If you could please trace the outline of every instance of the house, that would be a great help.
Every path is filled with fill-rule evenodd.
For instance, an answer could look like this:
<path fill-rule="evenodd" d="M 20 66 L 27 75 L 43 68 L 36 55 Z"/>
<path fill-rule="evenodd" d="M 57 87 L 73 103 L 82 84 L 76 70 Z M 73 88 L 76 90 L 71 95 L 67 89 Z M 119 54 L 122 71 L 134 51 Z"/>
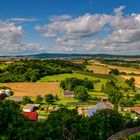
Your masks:
<path fill-rule="evenodd" d="M 100 99 L 104 102 L 109 102 L 109 101 L 108 97 L 105 96 Z"/>
<path fill-rule="evenodd" d="M 74 92 L 73 91 L 65 90 L 64 89 L 63 93 L 66 98 L 72 98 L 74 96 Z"/>
<path fill-rule="evenodd" d="M 96 108 L 97 110 L 106 109 L 107 108 L 105 104 L 103 103 L 98 103 L 97 105 L 96 103 Z"/>
<path fill-rule="evenodd" d="M 91 116 L 95 113 L 96 113 L 96 108 L 94 107 L 78 107 L 77 110 L 79 115 L 82 115 L 90 117 Z"/>
<path fill-rule="evenodd" d="M 37 104 L 27 104 L 23 107 L 23 111 L 26 112 L 32 112 L 40 108 L 38 107 L 41 105 Z"/>
<path fill-rule="evenodd" d="M 5 94 L 8 94 L 6 95 L 11 96 L 12 94 L 12 90 L 10 89 L 5 89 Z"/>
<path fill-rule="evenodd" d="M 5 90 L 3 89 L 1 89 L 0 92 L 0 94 L 5 94 Z"/>
<path fill-rule="evenodd" d="M 12 94 L 12 90 L 7 88 L 8 89 L 2 89 L 0 90 L 0 94 L 7 94 L 7 96 L 11 96 Z"/>
<path fill-rule="evenodd" d="M 7 96 L 6 94 L 0 94 L 0 101 L 4 100 Z"/>
<path fill-rule="evenodd" d="M 38 113 L 36 112 L 24 112 L 20 113 L 22 114 L 30 120 L 33 121 L 37 121 L 38 119 Z"/>
<path fill-rule="evenodd" d="M 135 111 L 137 117 L 140 118 L 140 111 Z"/>
<path fill-rule="evenodd" d="M 133 112 L 140 111 L 140 107 L 134 107 L 129 109 L 131 110 L 129 111 Z"/>
<path fill-rule="evenodd" d="M 113 105 L 111 103 L 107 102 L 105 103 L 100 103 L 96 104 L 96 108 L 97 110 L 106 109 L 113 109 Z"/>

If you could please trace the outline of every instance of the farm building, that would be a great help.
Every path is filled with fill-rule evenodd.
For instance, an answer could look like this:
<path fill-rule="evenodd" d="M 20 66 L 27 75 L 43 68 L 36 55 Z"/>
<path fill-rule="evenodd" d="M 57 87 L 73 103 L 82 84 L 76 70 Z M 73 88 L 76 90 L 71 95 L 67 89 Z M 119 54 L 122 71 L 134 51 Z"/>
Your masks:
<path fill-rule="evenodd" d="M 77 110 L 79 115 L 84 115 L 89 117 L 93 115 L 93 114 L 97 112 L 97 110 L 106 109 L 111 109 L 112 111 L 113 107 L 112 104 L 108 102 L 109 103 L 99 103 L 94 106 L 90 107 L 78 107 Z"/>
<path fill-rule="evenodd" d="M 66 98 L 72 98 L 74 94 L 74 92 L 73 91 L 65 90 L 64 89 L 63 93 Z"/>
<path fill-rule="evenodd" d="M 30 120 L 33 121 L 37 121 L 38 119 L 38 113 L 36 112 L 24 112 L 20 113 L 22 114 Z"/>
<path fill-rule="evenodd" d="M 6 94 L 0 94 L 0 101 L 4 100 L 7 96 Z"/>
<path fill-rule="evenodd" d="M 134 107 L 129 110 L 132 112 L 140 111 L 140 107 Z"/>
<path fill-rule="evenodd" d="M 100 99 L 104 102 L 109 102 L 109 101 L 108 97 L 105 96 Z"/>
<path fill-rule="evenodd" d="M 37 104 L 27 104 L 23 107 L 23 111 L 26 112 L 32 112 L 40 108 L 38 107 L 41 105 Z"/>
<path fill-rule="evenodd" d="M 89 117 L 93 115 L 95 112 L 96 114 L 96 107 L 78 107 L 77 110 L 79 115 L 84 115 Z"/>
<path fill-rule="evenodd" d="M 140 109 L 139 111 L 135 111 L 137 117 L 140 118 Z"/>
<path fill-rule="evenodd" d="M 97 110 L 106 109 L 113 109 L 113 108 L 112 104 L 108 102 L 109 103 L 100 103 L 96 104 L 96 108 Z"/>
<path fill-rule="evenodd" d="M 2 89 L 0 90 L 0 94 L 7 94 L 7 96 L 11 96 L 12 94 L 13 93 L 11 89 L 7 88 L 8 89 Z"/>

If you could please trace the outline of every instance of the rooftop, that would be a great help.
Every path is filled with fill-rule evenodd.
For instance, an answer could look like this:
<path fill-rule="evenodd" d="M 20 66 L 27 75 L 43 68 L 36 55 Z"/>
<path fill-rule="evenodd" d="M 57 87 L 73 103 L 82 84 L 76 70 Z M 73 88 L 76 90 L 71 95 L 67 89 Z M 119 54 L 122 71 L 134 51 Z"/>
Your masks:
<path fill-rule="evenodd" d="M 22 114 L 26 117 L 30 119 L 28 120 L 34 121 L 38 120 L 38 116 L 37 112 L 22 112 L 21 114 Z"/>

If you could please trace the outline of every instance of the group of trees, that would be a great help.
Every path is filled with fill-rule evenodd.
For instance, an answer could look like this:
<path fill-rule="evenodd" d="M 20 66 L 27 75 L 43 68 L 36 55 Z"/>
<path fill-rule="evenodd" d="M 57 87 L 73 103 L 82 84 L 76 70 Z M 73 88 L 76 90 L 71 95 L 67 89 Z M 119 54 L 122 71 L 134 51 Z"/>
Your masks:
<path fill-rule="evenodd" d="M 92 81 L 88 80 L 87 78 L 83 79 L 73 78 L 66 78 L 66 79 L 61 81 L 60 86 L 61 87 L 64 89 L 72 91 L 73 90 L 78 86 L 83 86 L 87 88 L 89 90 L 95 89 L 94 88 Z"/>
<path fill-rule="evenodd" d="M 60 86 L 62 89 L 67 90 L 74 91 L 74 97 L 82 101 L 85 101 L 89 99 L 89 96 L 88 91 L 94 89 L 93 82 L 88 80 L 87 78 L 86 78 L 82 80 L 83 79 L 71 78 L 66 78 L 65 80 L 61 81 Z"/>
<path fill-rule="evenodd" d="M 44 99 L 44 103 L 45 102 L 48 104 L 52 104 L 56 101 L 54 100 L 58 100 L 57 94 L 56 96 L 51 95 L 53 94 L 48 94 L 43 97 L 40 95 L 36 96 L 35 101 L 32 101 L 30 97 L 28 96 L 24 96 L 22 102 L 23 105 L 25 105 L 29 103 L 33 103 L 42 104 Z"/>
<path fill-rule="evenodd" d="M 130 118 L 125 117 L 118 113 L 119 112 L 115 112 L 112 110 L 102 110 L 98 112 L 97 112 L 92 116 L 89 118 L 78 114 L 76 110 L 70 110 L 66 108 L 61 108 L 57 111 L 52 113 L 48 116 L 47 120 L 42 122 L 32 122 L 30 121 L 21 114 L 20 108 L 15 102 L 7 100 L 3 100 L 5 101 L 0 102 L 0 139 L 3 140 L 11 140 L 9 139 L 18 140 L 57 140 L 91 140 L 105 140 L 110 136 L 115 133 L 125 128 L 132 127 L 140 125 L 140 121 L 139 120 L 135 121 Z"/>
<path fill-rule="evenodd" d="M 131 78 L 126 80 L 125 82 L 134 90 L 135 90 L 135 78 L 131 77 Z"/>
<path fill-rule="evenodd" d="M 67 61 L 59 60 L 32 60 L 28 61 L 25 61 L 17 62 L 10 64 L 4 69 L 0 71 L 0 82 L 18 82 L 27 81 L 34 82 L 38 80 L 42 77 L 47 75 L 51 75 L 65 73 L 72 73 L 73 70 L 79 70 L 83 71 L 85 68 L 86 67 L 82 64 L 75 64 L 71 62 Z"/>
<path fill-rule="evenodd" d="M 118 75 L 120 74 L 118 73 L 120 73 L 118 69 L 111 69 L 109 73 L 109 74 Z"/>
<path fill-rule="evenodd" d="M 108 95 L 109 99 L 110 100 L 112 104 L 114 104 L 115 107 L 119 106 L 117 105 L 126 106 L 133 106 L 134 104 L 134 99 L 131 99 L 129 95 L 130 94 L 128 94 L 124 96 L 124 92 L 123 94 L 121 90 L 114 81 L 109 81 L 105 84 L 106 85 L 102 87 L 102 90 Z"/>

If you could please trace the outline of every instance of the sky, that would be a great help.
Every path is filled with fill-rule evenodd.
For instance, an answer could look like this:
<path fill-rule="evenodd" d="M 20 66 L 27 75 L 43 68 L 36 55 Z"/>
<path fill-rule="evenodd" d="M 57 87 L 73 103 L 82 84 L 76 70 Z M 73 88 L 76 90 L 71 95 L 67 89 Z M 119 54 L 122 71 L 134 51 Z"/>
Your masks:
<path fill-rule="evenodd" d="M 140 0 L 0 0 L 0 55 L 30 54 L 47 53 L 72 53 L 93 54 L 98 53 L 113 54 L 136 55 L 140 55 Z"/>

